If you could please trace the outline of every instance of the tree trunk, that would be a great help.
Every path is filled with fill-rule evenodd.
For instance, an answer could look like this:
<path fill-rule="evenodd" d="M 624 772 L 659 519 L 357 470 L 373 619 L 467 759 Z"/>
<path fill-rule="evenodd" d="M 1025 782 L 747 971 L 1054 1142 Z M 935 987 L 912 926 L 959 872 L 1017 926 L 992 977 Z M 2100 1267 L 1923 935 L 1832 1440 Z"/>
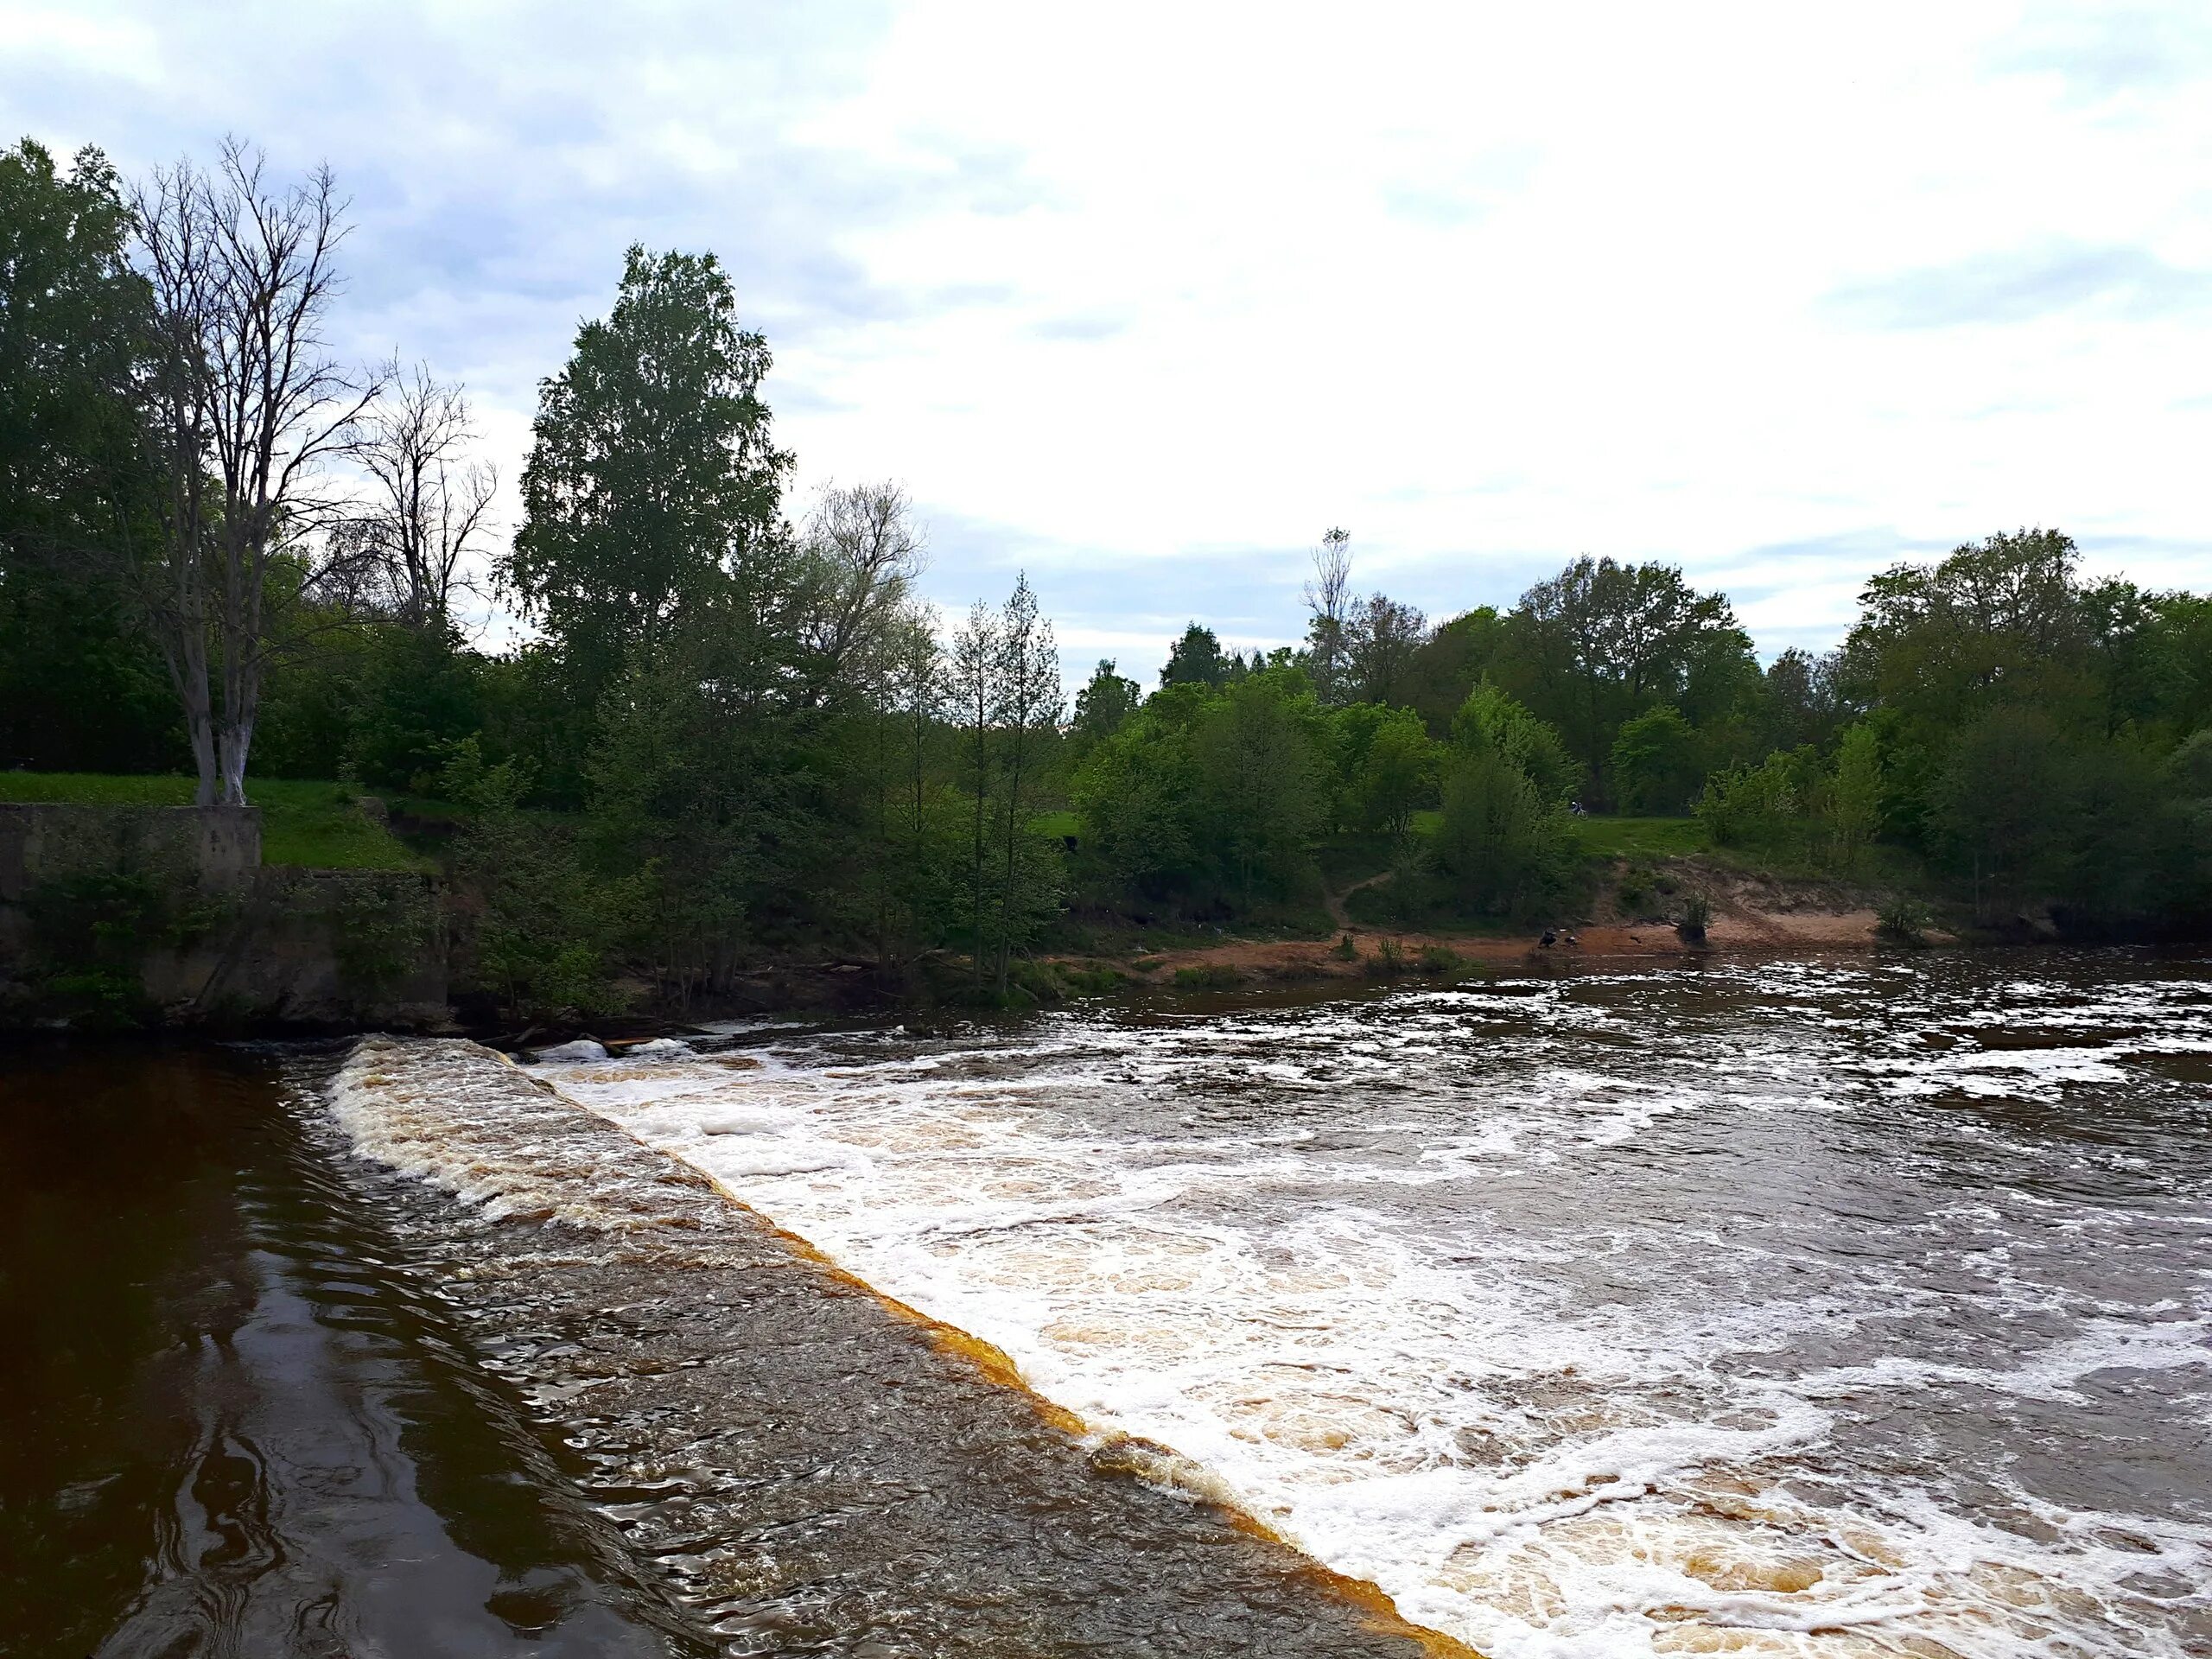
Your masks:
<path fill-rule="evenodd" d="M 203 642 L 194 630 L 181 630 L 162 640 L 163 655 L 173 687 L 185 716 L 188 736 L 196 770 L 195 806 L 205 807 L 216 804 L 221 783 Z"/>
<path fill-rule="evenodd" d="M 220 804 L 240 807 L 247 804 L 243 785 L 254 722 L 250 715 L 244 720 L 226 719 L 220 732 L 218 747 Z"/>
<path fill-rule="evenodd" d="M 983 874 L 987 847 L 985 822 L 988 780 L 983 732 L 980 711 L 976 738 L 976 812 L 973 842 L 973 880 L 971 910 L 973 926 L 972 952 L 974 977 L 979 988 L 982 982 L 985 941 L 983 925 Z"/>
<path fill-rule="evenodd" d="M 203 697 L 198 707 L 187 704 L 188 726 L 197 774 L 194 804 L 200 807 L 215 805 L 221 785 L 213 722 Z"/>
<path fill-rule="evenodd" d="M 1001 895 L 1000 952 L 998 979 L 1001 997 L 1007 994 L 1010 963 L 1011 936 L 1011 908 L 1014 888 L 1019 830 L 1020 792 L 1026 732 L 1018 729 L 1014 735 L 1014 747 L 1010 765 L 1005 881 Z"/>

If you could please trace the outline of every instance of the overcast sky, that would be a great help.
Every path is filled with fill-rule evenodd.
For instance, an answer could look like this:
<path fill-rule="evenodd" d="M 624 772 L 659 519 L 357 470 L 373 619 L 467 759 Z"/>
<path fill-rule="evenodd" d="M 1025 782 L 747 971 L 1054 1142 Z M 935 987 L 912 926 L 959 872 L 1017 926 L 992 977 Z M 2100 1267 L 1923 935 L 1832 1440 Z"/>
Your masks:
<path fill-rule="evenodd" d="M 826 478 L 904 481 L 929 529 L 935 599 L 999 598 L 1026 567 L 1073 661 L 1108 653 L 1149 680 L 1170 633 L 1195 615 L 1240 645 L 1295 639 L 1308 550 L 1331 524 L 1351 530 L 1357 579 L 1443 615 L 1515 595 L 1579 552 L 1669 560 L 1731 594 L 1764 652 L 1836 639 L 1870 569 L 2023 523 L 2064 527 L 2099 567 L 2164 586 L 2212 580 L 2212 5 L 1880 4 L 1039 5 L 635 4 L 0 3 L 0 124 L 63 149 L 97 142 L 130 172 L 245 136 L 288 172 L 327 159 L 356 203 L 340 343 L 365 359 L 397 350 L 468 383 L 504 474 L 518 474 L 538 379 L 563 361 L 578 321 L 608 308 L 626 243 L 717 251 L 777 356 L 767 394 L 806 493 Z"/>

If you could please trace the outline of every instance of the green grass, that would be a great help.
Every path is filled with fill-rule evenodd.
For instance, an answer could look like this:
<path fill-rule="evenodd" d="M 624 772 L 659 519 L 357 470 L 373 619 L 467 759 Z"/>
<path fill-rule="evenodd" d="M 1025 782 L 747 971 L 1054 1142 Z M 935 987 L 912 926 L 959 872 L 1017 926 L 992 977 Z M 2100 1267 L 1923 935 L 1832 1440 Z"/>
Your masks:
<path fill-rule="evenodd" d="M 194 779 L 178 775 L 134 776 L 77 773 L 45 773 L 0 771 L 0 801 L 86 804 L 188 805 L 193 804 Z"/>
<path fill-rule="evenodd" d="M 363 791 L 353 785 L 308 780 L 248 779 L 247 798 L 263 810 L 263 863 L 327 868 L 417 870 L 432 868 L 428 861 L 410 850 L 382 826 L 364 817 L 353 804 Z M 193 804 L 194 779 L 178 775 L 136 776 L 0 772 L 0 801 L 97 804 L 183 806 Z"/>
<path fill-rule="evenodd" d="M 1077 836 L 1081 834 L 1082 823 L 1080 814 L 1071 810 L 1064 810 L 1039 814 L 1031 820 L 1031 828 L 1039 834 L 1058 838 Z"/>
<path fill-rule="evenodd" d="M 1573 820 L 1573 829 L 1586 852 L 1605 857 L 1670 857 L 1701 854 L 1710 849 L 1704 823 L 1694 817 L 1643 817 L 1592 816 Z"/>

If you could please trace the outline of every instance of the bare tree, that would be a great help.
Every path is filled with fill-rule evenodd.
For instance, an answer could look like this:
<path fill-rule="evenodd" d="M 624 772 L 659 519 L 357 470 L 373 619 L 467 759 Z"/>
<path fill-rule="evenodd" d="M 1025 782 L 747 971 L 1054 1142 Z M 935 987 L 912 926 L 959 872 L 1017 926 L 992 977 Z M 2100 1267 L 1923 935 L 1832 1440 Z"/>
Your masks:
<path fill-rule="evenodd" d="M 1349 532 L 1342 527 L 1331 527 L 1313 555 L 1315 576 L 1306 583 L 1303 594 L 1311 615 L 1308 630 L 1308 664 L 1318 696 L 1327 705 L 1341 701 L 1347 656 L 1345 633 L 1349 615 L 1349 582 L 1350 576 Z"/>
<path fill-rule="evenodd" d="M 396 358 L 383 370 L 384 392 L 363 411 L 349 447 L 372 486 L 369 499 L 338 539 L 330 578 L 352 581 L 373 594 L 372 602 L 410 629 L 443 631 L 457 594 L 471 589 L 465 563 L 486 530 L 498 480 L 493 467 L 467 454 L 478 435 L 462 386 L 437 380 L 424 364 L 404 371 Z"/>
<path fill-rule="evenodd" d="M 886 482 L 823 488 L 808 523 L 803 546 L 804 564 L 799 634 L 807 661 L 802 701 L 810 706 L 834 696 L 840 688 L 861 691 L 876 689 L 890 673 L 911 609 L 912 584 L 924 566 L 924 543 L 912 519 L 911 501 L 900 486 Z"/>
<path fill-rule="evenodd" d="M 153 291 L 158 333 L 152 383 L 156 442 L 165 480 L 160 504 L 160 543 L 144 585 L 146 608 L 183 710 L 199 777 L 198 804 L 241 804 L 263 673 L 272 645 L 269 601 L 273 561 L 301 545 L 329 505 L 309 494 L 310 481 L 374 393 L 342 373 L 327 353 L 321 329 L 337 283 L 333 257 L 345 233 L 344 208 L 327 166 L 283 192 L 264 186 L 263 156 L 228 138 L 212 171 L 181 161 L 132 192 L 138 260 Z"/>

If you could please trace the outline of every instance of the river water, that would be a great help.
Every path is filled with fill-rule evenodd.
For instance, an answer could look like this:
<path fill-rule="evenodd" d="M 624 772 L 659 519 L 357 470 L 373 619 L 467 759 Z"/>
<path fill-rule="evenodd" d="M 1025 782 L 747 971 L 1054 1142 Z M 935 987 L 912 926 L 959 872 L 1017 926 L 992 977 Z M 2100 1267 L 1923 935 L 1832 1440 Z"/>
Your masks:
<path fill-rule="evenodd" d="M 1605 974 L 1279 1006 L 1078 1010 L 994 1029 L 756 1034 L 741 1069 L 721 1056 L 543 1067 L 563 1091 L 683 1160 L 877 1289 L 1002 1349 L 1031 1387 L 1090 1427 L 1166 1448 L 1152 1475 L 1230 1501 L 1335 1570 L 1381 1585 L 1406 1615 L 1503 1659 L 1673 1653 L 2204 1656 L 2212 1646 L 2212 968 L 2202 961 L 2043 953 Z"/>
<path fill-rule="evenodd" d="M 1028 1020 L 924 1030 L 757 1027 L 609 1061 L 510 1065 L 466 1043 L 371 1039 L 350 1053 L 43 1050 L 0 1058 L 0 1654 L 620 1654 L 1398 1656 L 1423 1645 L 1355 1581 L 1380 1586 L 1403 1615 L 1497 1659 L 1664 1654 L 2205 1656 L 2212 1632 L 2212 961 L 2049 951 L 1601 973 L 1342 996 L 1086 1007 Z"/>

